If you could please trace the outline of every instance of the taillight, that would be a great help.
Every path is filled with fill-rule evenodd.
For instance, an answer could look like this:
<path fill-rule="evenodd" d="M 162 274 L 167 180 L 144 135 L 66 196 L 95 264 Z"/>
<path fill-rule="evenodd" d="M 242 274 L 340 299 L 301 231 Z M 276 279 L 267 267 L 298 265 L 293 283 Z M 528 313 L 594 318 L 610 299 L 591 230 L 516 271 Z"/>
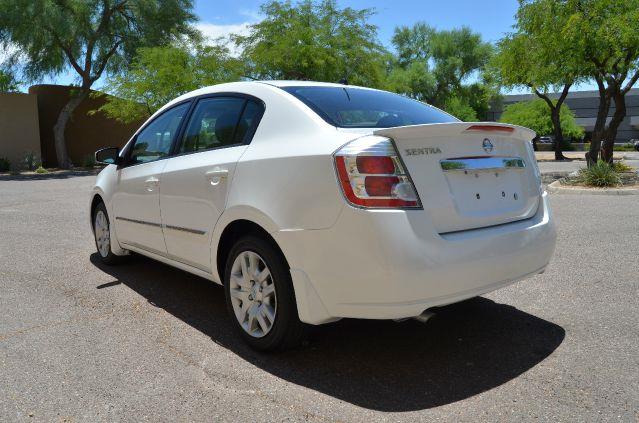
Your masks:
<path fill-rule="evenodd" d="M 340 184 L 346 199 L 353 205 L 361 207 L 380 208 L 420 208 L 421 204 L 412 181 L 403 165 L 395 148 L 390 139 L 378 136 L 365 136 L 347 144 L 334 154 L 336 168 Z"/>
<path fill-rule="evenodd" d="M 514 132 L 514 128 L 512 127 L 493 125 L 472 125 L 465 130 L 470 131 L 493 132 L 500 132 L 509 134 Z"/>

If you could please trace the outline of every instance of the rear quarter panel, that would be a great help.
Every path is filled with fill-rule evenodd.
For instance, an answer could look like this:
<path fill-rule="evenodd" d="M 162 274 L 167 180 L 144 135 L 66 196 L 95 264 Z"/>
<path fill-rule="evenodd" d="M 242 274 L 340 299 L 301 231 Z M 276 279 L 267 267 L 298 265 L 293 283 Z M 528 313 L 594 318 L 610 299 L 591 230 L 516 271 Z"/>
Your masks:
<path fill-rule="evenodd" d="M 240 159 L 233 179 L 225 213 L 240 215 L 244 210 L 252 214 L 256 212 L 264 215 L 269 222 L 269 231 L 326 229 L 335 223 L 344 204 L 335 174 L 332 153 L 341 146 L 358 135 L 339 132 L 335 127 L 329 125 L 297 99 L 280 89 L 271 86 L 257 95 L 265 101 L 265 113 L 250 145 Z"/>

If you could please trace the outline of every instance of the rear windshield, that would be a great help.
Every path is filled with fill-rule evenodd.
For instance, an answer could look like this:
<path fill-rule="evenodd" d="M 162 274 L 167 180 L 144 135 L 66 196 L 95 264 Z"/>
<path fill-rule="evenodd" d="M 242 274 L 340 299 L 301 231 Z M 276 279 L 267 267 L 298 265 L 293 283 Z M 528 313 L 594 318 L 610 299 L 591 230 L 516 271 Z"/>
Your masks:
<path fill-rule="evenodd" d="M 400 126 L 423 124 L 454 122 L 460 122 L 456 118 L 424 103 L 395 94 L 383 91 L 345 87 L 292 86 L 281 88 L 293 95 L 306 104 L 330 124 L 338 127 L 349 128 L 384 128 Z"/>

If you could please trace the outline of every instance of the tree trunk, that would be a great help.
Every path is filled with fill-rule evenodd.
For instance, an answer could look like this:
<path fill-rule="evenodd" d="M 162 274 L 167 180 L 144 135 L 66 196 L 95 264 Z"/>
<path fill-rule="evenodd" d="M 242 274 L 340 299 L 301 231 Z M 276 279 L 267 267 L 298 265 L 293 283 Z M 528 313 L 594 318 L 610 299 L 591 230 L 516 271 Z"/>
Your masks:
<path fill-rule="evenodd" d="M 596 163 L 599 157 L 602 139 L 605 137 L 606 122 L 611 104 L 611 98 L 610 87 L 606 88 L 604 87 L 603 80 L 596 78 L 599 88 L 599 103 L 596 121 L 592 136 L 589 150 L 585 156 L 588 167 Z"/>
<path fill-rule="evenodd" d="M 601 151 L 601 159 L 611 164 L 613 161 L 614 143 L 616 139 L 618 128 L 625 118 L 627 113 L 625 98 L 625 96 L 618 88 L 614 94 L 615 112 L 605 132 L 605 137 L 606 141 L 605 146 Z"/>
<path fill-rule="evenodd" d="M 553 147 L 555 152 L 555 160 L 564 160 L 568 159 L 562 154 L 563 140 L 563 134 L 561 126 L 560 115 L 561 109 L 572 85 L 572 82 L 568 82 L 564 86 L 561 94 L 555 104 L 548 95 L 539 91 L 538 89 L 532 86 L 531 87 L 533 91 L 537 96 L 545 101 L 549 108 L 551 113 L 551 120 L 553 127 L 553 131 L 555 139 Z"/>
<path fill-rule="evenodd" d="M 564 140 L 561 126 L 560 115 L 561 106 L 551 109 L 551 120 L 553 124 L 554 136 L 555 137 L 554 144 L 555 160 L 566 160 L 566 157 L 563 155 L 562 150 Z"/>
<path fill-rule="evenodd" d="M 59 168 L 65 169 L 69 169 L 73 167 L 73 164 L 70 159 L 67 150 L 65 136 L 65 132 L 67 124 L 71 117 L 73 112 L 82 102 L 86 98 L 89 93 L 89 89 L 81 88 L 81 92 L 76 95 L 71 94 L 71 97 L 59 113 L 56 123 L 53 128 L 54 136 L 54 143 L 58 165 Z"/>

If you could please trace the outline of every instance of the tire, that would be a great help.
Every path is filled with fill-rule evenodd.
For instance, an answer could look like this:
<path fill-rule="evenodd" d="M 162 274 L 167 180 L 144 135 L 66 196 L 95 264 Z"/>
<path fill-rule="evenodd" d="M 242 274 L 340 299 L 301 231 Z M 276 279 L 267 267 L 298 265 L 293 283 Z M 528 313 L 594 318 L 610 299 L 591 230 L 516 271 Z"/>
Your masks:
<path fill-rule="evenodd" d="M 236 329 L 247 344 L 254 349 L 261 351 L 269 351 L 282 350 L 294 347 L 301 343 L 306 333 L 306 325 L 299 320 L 291 277 L 289 268 L 284 257 L 272 243 L 255 235 L 241 237 L 233 246 L 227 259 L 224 275 L 224 285 L 227 308 Z"/>
<path fill-rule="evenodd" d="M 92 225 L 94 234 L 94 238 L 97 252 L 100 259 L 104 264 L 111 265 L 116 264 L 120 261 L 121 257 L 114 255 L 111 248 L 110 226 L 110 222 L 106 208 L 104 203 L 100 202 L 95 208 L 92 218 Z M 106 228 L 104 228 L 103 224 L 106 224 Z"/>

